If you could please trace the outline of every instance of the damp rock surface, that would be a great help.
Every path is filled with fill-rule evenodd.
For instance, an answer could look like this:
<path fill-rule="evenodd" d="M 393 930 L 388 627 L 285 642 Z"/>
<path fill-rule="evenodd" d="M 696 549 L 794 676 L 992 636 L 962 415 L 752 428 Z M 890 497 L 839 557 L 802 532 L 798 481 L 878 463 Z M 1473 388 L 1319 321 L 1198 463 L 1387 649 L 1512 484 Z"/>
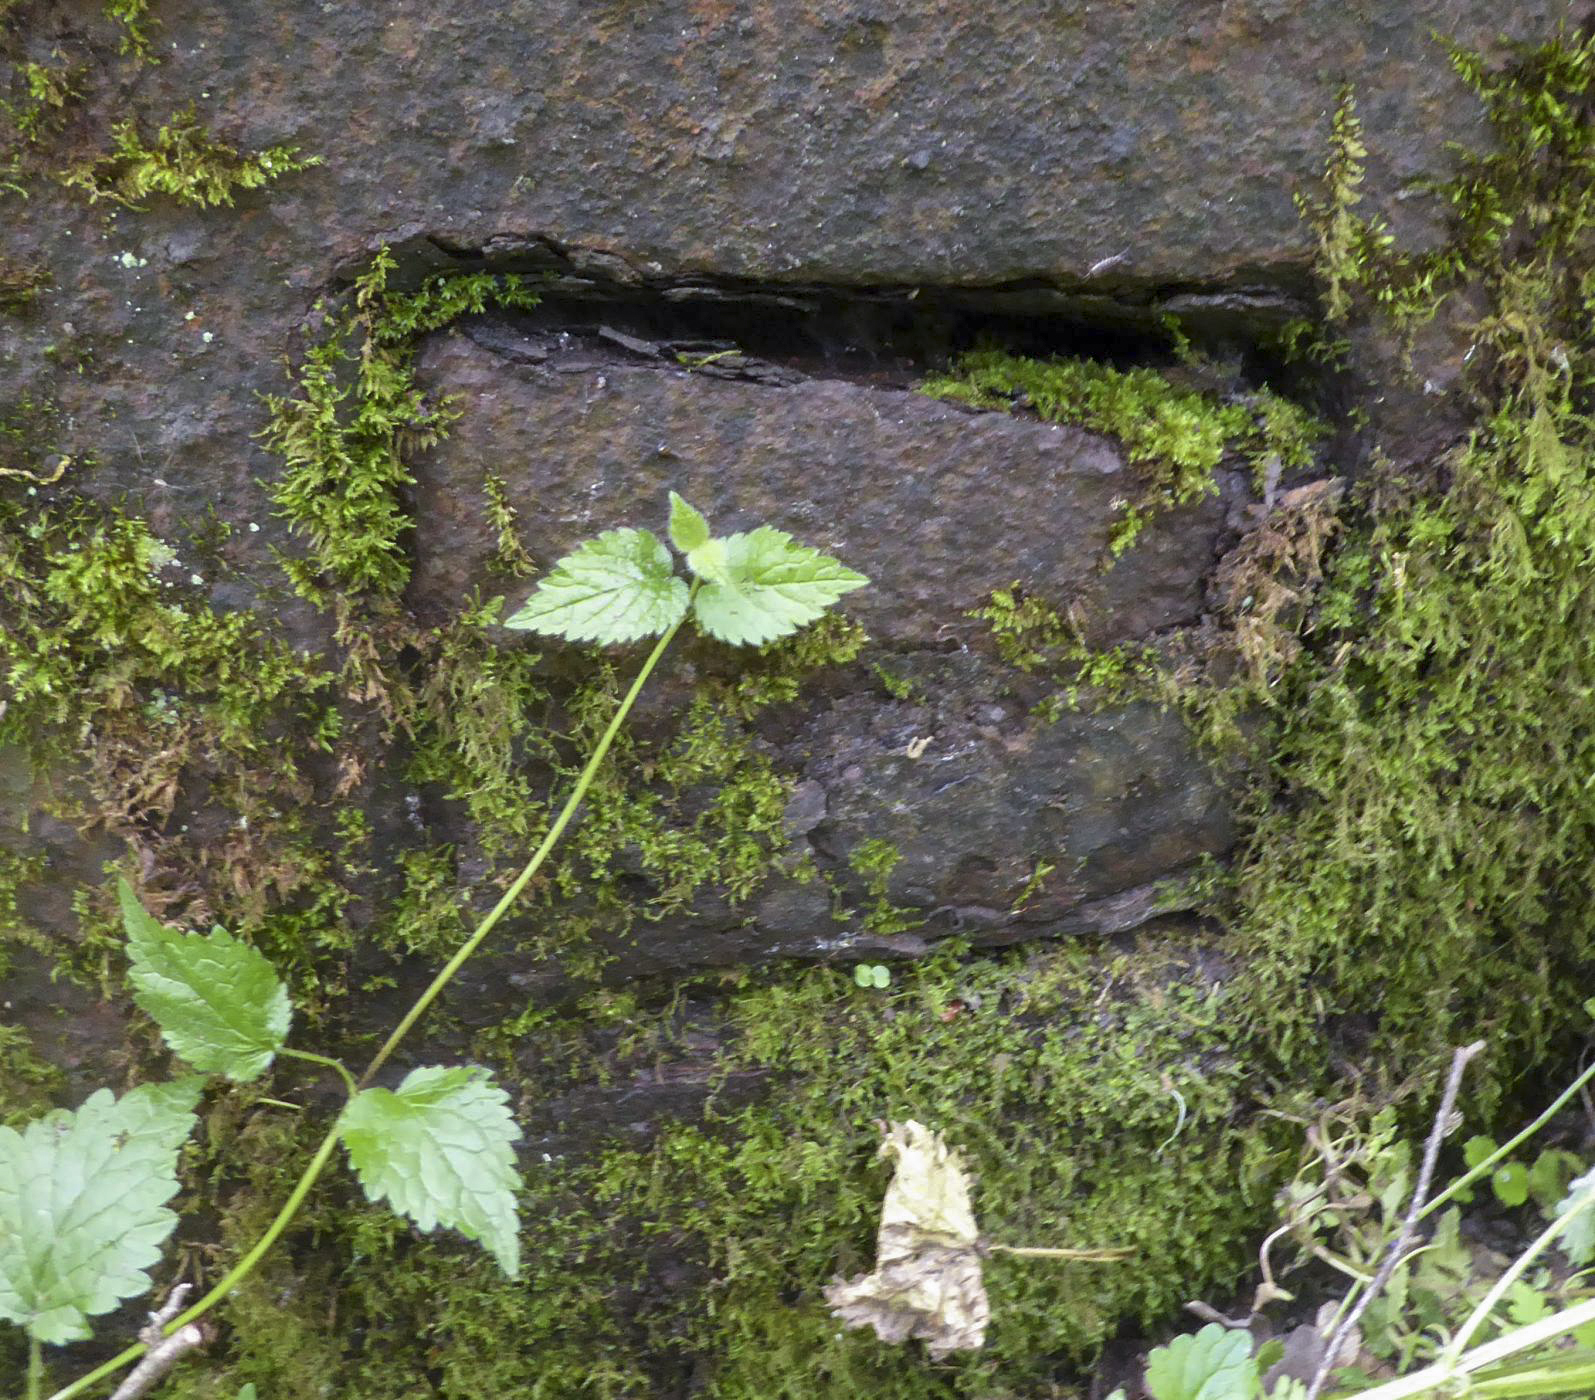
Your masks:
<path fill-rule="evenodd" d="M 779 383 L 698 372 L 673 363 L 639 364 L 595 341 L 554 334 L 517 336 L 518 358 L 502 352 L 503 335 L 473 335 L 470 328 L 434 338 L 418 360 L 422 386 L 462 413 L 451 435 L 415 464 L 416 568 L 408 601 L 429 622 L 449 616 L 473 587 L 493 593 L 496 537 L 487 513 L 486 478 L 492 474 L 523 525 L 523 542 L 543 568 L 598 530 L 627 524 L 663 532 L 666 493 L 677 489 L 707 514 L 718 533 L 772 523 L 869 575 L 872 583 L 844 605 L 880 644 L 894 648 L 956 645 L 980 629 L 965 615 L 1011 581 L 1078 611 L 1105 642 L 1143 636 L 1194 619 L 1224 532 L 1224 500 L 1245 490 L 1238 469 L 1220 473 L 1215 493 L 1158 521 L 1118 565 L 1109 569 L 1108 533 L 1146 481 L 1112 439 L 1024 414 L 972 411 L 899 388 L 879 388 L 821 375 L 787 374 Z"/>

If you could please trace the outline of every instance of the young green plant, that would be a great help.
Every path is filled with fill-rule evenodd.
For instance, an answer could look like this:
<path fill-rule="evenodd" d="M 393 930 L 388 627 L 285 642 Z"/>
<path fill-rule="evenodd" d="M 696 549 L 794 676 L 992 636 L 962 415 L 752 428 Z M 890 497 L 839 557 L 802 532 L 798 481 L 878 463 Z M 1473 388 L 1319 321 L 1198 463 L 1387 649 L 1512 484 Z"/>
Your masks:
<path fill-rule="evenodd" d="M 649 677 L 689 615 L 702 634 L 736 646 L 763 645 L 796 632 L 868 579 L 771 526 L 715 538 L 703 516 L 672 491 L 668 533 L 691 577 L 680 577 L 667 547 L 647 529 L 607 530 L 558 561 L 505 626 L 583 642 L 610 644 L 656 639 L 545 836 L 525 866 L 384 1041 L 358 1078 L 336 1059 L 288 1046 L 293 1014 L 287 989 L 263 954 L 219 927 L 206 936 L 168 928 L 149 914 L 125 880 L 119 885 L 135 1003 L 157 1023 L 168 1046 L 193 1072 L 169 1084 L 140 1086 L 118 1099 L 99 1089 L 75 1112 L 55 1111 L 17 1131 L 0 1127 L 0 1317 L 24 1327 L 29 1340 L 28 1400 L 43 1395 L 43 1348 L 89 1337 L 88 1319 L 143 1293 L 177 1218 L 166 1204 L 178 1191 L 178 1156 L 193 1127 L 206 1075 L 252 1083 L 282 1055 L 338 1075 L 347 1099 L 278 1212 L 257 1241 L 205 1295 L 162 1325 L 167 1338 L 206 1313 L 249 1276 L 291 1223 L 341 1145 L 367 1198 L 387 1202 L 422 1231 L 449 1228 L 485 1246 L 511 1278 L 519 1269 L 515 1126 L 505 1093 L 480 1066 L 415 1067 L 392 1090 L 371 1081 L 533 879 L 569 825 Z M 150 1350 L 141 1340 L 50 1398 L 71 1400 Z"/>

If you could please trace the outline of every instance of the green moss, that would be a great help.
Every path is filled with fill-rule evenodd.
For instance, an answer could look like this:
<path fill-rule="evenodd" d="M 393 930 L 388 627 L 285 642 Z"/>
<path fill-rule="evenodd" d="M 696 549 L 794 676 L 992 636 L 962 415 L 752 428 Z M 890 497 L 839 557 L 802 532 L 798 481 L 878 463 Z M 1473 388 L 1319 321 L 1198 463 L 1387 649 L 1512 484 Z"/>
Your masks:
<path fill-rule="evenodd" d="M 1049 422 L 1072 423 L 1119 438 L 1131 462 L 1148 476 L 1142 495 L 1124 503 L 1108 540 L 1114 557 L 1127 550 L 1153 516 L 1193 502 L 1217 490 L 1214 474 L 1228 452 L 1243 453 L 1262 472 L 1272 460 L 1289 469 L 1310 462 L 1312 444 L 1323 430 L 1310 415 L 1270 392 L 1252 394 L 1245 401 L 1223 402 L 1177 386 L 1152 368 L 1122 370 L 1088 359 L 1034 359 L 987 348 L 962 356 L 946 375 L 929 378 L 918 387 L 923 393 L 988 409 L 1027 408 Z"/>
<path fill-rule="evenodd" d="M 889 897 L 890 877 L 902 859 L 901 851 L 892 843 L 880 838 L 867 838 L 848 854 L 849 869 L 864 879 L 864 891 L 870 905 L 860 913 L 840 908 L 835 916 L 841 921 L 857 917 L 865 930 L 878 935 L 890 935 L 909 931 L 923 925 L 924 920 L 913 916 L 911 911 L 895 905 Z"/>
<path fill-rule="evenodd" d="M 0 256 L 0 312 L 19 313 L 31 307 L 48 282 L 48 275 L 36 267 L 19 264 Z"/>
<path fill-rule="evenodd" d="M 119 44 L 119 53 L 142 62 L 154 62 L 150 29 L 159 23 L 148 15 L 148 0 L 105 0 L 104 13 L 108 19 L 120 26 L 122 32 Z"/>
<path fill-rule="evenodd" d="M 495 533 L 496 551 L 491 566 L 495 571 L 516 578 L 524 578 L 536 572 L 536 567 L 519 536 L 517 512 L 508 500 L 506 483 L 497 473 L 489 471 L 483 476 L 483 489 L 487 502 L 487 518 Z"/>
<path fill-rule="evenodd" d="M 1420 256 L 1393 250 L 1378 224 L 1353 213 L 1363 150 L 1353 117 L 1342 107 L 1328 201 L 1319 210 L 1329 304 L 1351 324 L 1406 328 L 1461 291 L 1485 309 L 1473 324 L 1469 390 L 1482 411 L 1470 439 L 1446 458 L 1439 488 L 1376 470 L 1338 550 L 1326 560 L 1323 588 L 1303 630 L 1304 649 L 1277 675 L 1260 740 L 1267 767 L 1250 812 L 1250 833 L 1234 875 L 1233 939 L 1257 970 L 1244 1015 L 1293 1061 L 1315 1053 L 1326 1022 L 1377 1007 L 1365 1056 L 1416 1067 L 1447 1045 L 1485 1035 L 1492 1048 L 1494 1082 L 1475 1088 L 1487 1100 L 1554 1052 L 1577 1013 L 1595 949 L 1584 910 L 1595 847 L 1595 812 L 1585 780 L 1595 759 L 1583 698 L 1595 693 L 1595 592 L 1588 562 L 1595 556 L 1595 346 L 1590 231 L 1595 225 L 1595 136 L 1581 112 L 1595 65 L 1595 40 L 1563 38 L 1518 50 L 1507 71 L 1489 74 L 1463 55 L 1457 66 L 1482 95 L 1496 142 L 1491 155 L 1462 157 L 1460 173 L 1437 190 L 1455 214 L 1451 238 Z"/>
<path fill-rule="evenodd" d="M 221 894 L 225 909 L 250 923 L 261 916 L 267 889 L 279 897 L 311 882 L 318 859 L 296 869 L 295 843 L 312 848 L 302 810 L 312 791 L 304 768 L 310 757 L 281 744 L 282 736 L 322 729 L 331 673 L 272 638 L 249 613 L 218 613 L 198 596 L 170 546 L 121 513 L 69 500 L 41 506 L 26 496 L 0 503 L 0 680 L 6 692 L 0 743 L 19 746 L 36 768 L 77 774 L 77 789 L 57 793 L 66 816 L 107 826 L 141 843 L 155 843 L 185 784 L 232 810 L 234 836 L 221 846 L 232 864 Z M 92 918 L 74 945 L 53 950 L 79 976 L 99 976 L 105 949 L 121 941 L 107 904 L 102 935 Z M 204 871 L 214 853 L 188 849 L 191 875 Z M 178 859 L 183 843 L 170 843 L 167 858 Z"/>
<path fill-rule="evenodd" d="M 82 97 L 83 68 L 68 61 L 59 50 L 54 50 L 48 63 L 20 56 L 6 66 L 0 80 L 0 126 L 6 128 L 0 135 L 0 194 L 7 193 L 26 199 L 25 176 L 37 160 L 36 148 L 58 130 L 67 111 Z M 0 25 L 5 21 L 4 10 L 0 10 Z"/>
<path fill-rule="evenodd" d="M 58 50 L 52 55 L 53 62 L 22 61 L 14 69 L 14 79 L 20 82 L 21 92 L 20 100 L 0 103 L 12 120 L 14 138 L 24 142 L 36 142 L 56 123 L 69 105 L 81 96 L 82 70 L 70 64 Z"/>
<path fill-rule="evenodd" d="M 298 146 L 276 146 L 247 156 L 211 135 L 190 104 L 161 125 L 151 141 L 146 142 L 134 120 L 119 121 L 111 129 L 111 150 L 64 173 L 64 184 L 84 191 L 92 201 L 110 200 L 134 209 L 151 196 L 165 196 L 201 208 L 232 205 L 236 191 L 257 189 L 277 179 L 322 164 L 321 157 L 300 157 Z"/>
<path fill-rule="evenodd" d="M 397 265 L 385 248 L 357 280 L 344 306 L 320 308 L 328 329 L 309 349 L 298 371 L 295 395 L 268 399 L 270 421 L 261 438 L 285 463 L 272 495 L 280 512 L 309 543 L 309 557 L 284 563 L 301 595 L 323 604 L 336 592 L 378 604 L 393 601 L 409 577 L 407 545 L 411 524 L 399 493 L 412 482 L 403 454 L 435 444 L 458 414 L 448 403 L 430 404 L 414 381 L 412 344 L 418 336 L 491 304 L 526 307 L 537 300 L 518 278 L 486 276 L 433 277 L 411 294 L 389 290 L 388 279 Z M 501 513 L 494 521 L 502 536 L 510 524 Z"/>
<path fill-rule="evenodd" d="M 55 1098 L 62 1088 L 65 1076 L 59 1067 L 44 1060 L 38 1055 L 27 1032 L 20 1026 L 0 1025 L 0 1125 L 19 1128 L 28 1121 L 55 1106 Z"/>
<path fill-rule="evenodd" d="M 458 1242 L 417 1239 L 337 1190 L 318 1204 L 285 1259 L 226 1307 L 224 1342 L 210 1353 L 207 1385 L 178 1395 L 218 1395 L 246 1379 L 287 1400 L 335 1391 L 345 1398 L 677 1393 L 689 1382 L 714 1397 L 854 1395 L 921 1397 L 1051 1393 L 1062 1357 L 1085 1357 L 1128 1316 L 1151 1321 L 1216 1278 L 1233 1278 L 1249 1260 L 1248 1233 L 1264 1220 L 1273 1188 L 1292 1164 L 1288 1127 L 1247 1122 L 1239 1112 L 1254 1081 L 1228 1030 L 1228 992 L 1183 954 L 1149 939 L 1131 953 L 1100 953 L 1077 945 L 969 961 L 955 947 L 897 971 L 889 991 L 858 997 L 846 969 L 810 968 L 742 988 L 727 999 L 717 1079 L 762 1080 L 770 1091 L 753 1106 L 710 1108 L 703 1122 L 668 1125 L 644 1148 L 619 1139 L 575 1156 L 531 1157 L 526 1175 L 527 1279 L 511 1285 Z M 894 1348 L 837 1327 L 819 1299 L 827 1281 L 869 1267 L 885 1172 L 876 1160 L 877 1120 L 912 1116 L 943 1128 L 974 1166 L 981 1228 L 1001 1243 L 1127 1246 L 1138 1254 L 1125 1264 L 1044 1264 L 992 1259 L 986 1267 L 996 1320 L 986 1352 L 933 1366 L 917 1348 Z M 308 1132 L 262 1108 L 223 1154 L 245 1178 L 220 1182 L 228 1250 L 240 1248 L 260 1222 L 252 1214 L 311 1144 Z M 651 1011 L 626 996 L 537 1027 L 538 1043 L 626 1026 L 629 1044 L 609 1058 L 617 1084 L 633 1083 L 684 1044 L 674 1002 Z M 552 1060 L 529 1092 L 528 1121 L 541 1126 L 570 1074 L 591 1083 L 589 1064 Z M 1190 1119 L 1177 1138 L 1175 1090 L 1186 1100 Z"/>
<path fill-rule="evenodd" d="M 1034 713 L 1046 722 L 1054 722 L 1067 710 L 1077 709 L 1088 698 L 1095 704 L 1119 703 L 1151 693 L 1158 670 L 1158 655 L 1149 647 L 1127 643 L 1110 648 L 1093 648 L 1085 642 L 1076 626 L 1049 604 L 1025 590 L 1018 580 L 1008 587 L 994 590 L 987 604 L 967 615 L 987 624 L 1000 659 L 1022 673 L 1038 675 L 1059 687 L 1034 705 Z"/>

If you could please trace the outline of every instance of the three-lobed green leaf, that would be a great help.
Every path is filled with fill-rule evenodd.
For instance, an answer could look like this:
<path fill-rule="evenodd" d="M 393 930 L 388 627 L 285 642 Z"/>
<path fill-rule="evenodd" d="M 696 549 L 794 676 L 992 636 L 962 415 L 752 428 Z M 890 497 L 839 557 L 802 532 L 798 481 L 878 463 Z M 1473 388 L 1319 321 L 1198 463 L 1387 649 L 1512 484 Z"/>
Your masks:
<path fill-rule="evenodd" d="M 39 1341 L 56 1344 L 88 1338 L 87 1318 L 107 1312 L 150 1288 L 147 1269 L 156 1263 L 178 1217 L 164 1204 L 177 1192 L 177 1155 L 193 1127 L 202 1080 L 196 1076 L 173 1083 L 141 1086 L 116 1099 L 108 1088 L 95 1091 L 77 1111 L 55 1110 L 18 1131 L 0 1126 L 0 1317 L 24 1326 Z"/>
<path fill-rule="evenodd" d="M 700 630 L 732 645 L 761 645 L 785 636 L 819 617 L 846 592 L 866 585 L 869 579 L 814 549 L 795 543 L 789 534 L 768 526 L 714 540 L 689 557 L 689 563 L 704 581 L 694 597 L 694 613 Z"/>
<path fill-rule="evenodd" d="M 263 1074 L 286 1039 L 292 1019 L 288 992 L 263 954 L 217 927 L 208 935 L 191 934 L 165 927 L 145 910 L 125 879 L 118 886 L 130 959 L 129 975 L 137 1005 L 157 1022 L 169 1047 L 196 1069 L 246 1083 Z"/>
<path fill-rule="evenodd" d="M 1176 1336 L 1167 1346 L 1154 1349 L 1149 1355 L 1145 1375 L 1145 1387 L 1154 1400 L 1252 1400 L 1260 1394 L 1261 1382 L 1252 1353 L 1253 1338 L 1245 1329 L 1230 1330 L 1212 1322 L 1193 1335 Z"/>
<path fill-rule="evenodd" d="M 516 1277 L 520 1265 L 516 1197 L 519 1181 L 512 1144 L 521 1136 L 504 1093 L 481 1067 L 432 1067 L 411 1070 L 397 1090 L 363 1089 L 344 1110 L 339 1129 L 352 1166 L 369 1200 L 384 1200 L 427 1233 L 441 1224 L 483 1244 L 493 1254 L 508 1277 Z"/>
<path fill-rule="evenodd" d="M 678 622 L 687 610 L 689 591 L 685 581 L 675 576 L 669 550 L 649 531 L 628 528 L 606 531 L 560 559 L 520 609 L 505 621 L 505 627 L 560 636 L 573 641 L 620 643 L 662 633 Z"/>
<path fill-rule="evenodd" d="M 627 528 L 607 531 L 561 558 L 505 626 L 560 636 L 574 641 L 627 642 L 664 633 L 684 617 L 690 601 L 700 632 L 734 645 L 762 645 L 789 634 L 819 617 L 845 593 L 867 584 L 867 578 L 816 550 L 795 543 L 787 533 L 768 526 L 723 537 L 712 537 L 707 519 L 673 490 L 670 494 L 669 536 L 698 582 L 692 591 L 674 572 L 670 553 L 650 531 Z"/>

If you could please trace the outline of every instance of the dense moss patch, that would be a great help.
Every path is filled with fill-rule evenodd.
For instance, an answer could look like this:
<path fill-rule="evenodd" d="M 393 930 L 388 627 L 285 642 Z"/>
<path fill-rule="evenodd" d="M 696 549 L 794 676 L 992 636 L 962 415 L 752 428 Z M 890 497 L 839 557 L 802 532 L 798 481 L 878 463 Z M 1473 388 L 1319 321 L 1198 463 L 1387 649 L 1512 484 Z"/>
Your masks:
<path fill-rule="evenodd" d="M 1479 91 L 1497 144 L 1490 154 L 1461 156 L 1460 172 L 1437 189 L 1454 213 L 1454 235 L 1442 248 L 1409 256 L 1341 196 L 1317 210 L 1342 335 L 1383 316 L 1409 329 L 1464 292 L 1487 309 L 1474 323 L 1467 390 L 1478 409 L 1477 428 L 1437 466 L 1437 489 L 1374 465 L 1358 488 L 1344 539 L 1329 559 L 1319 603 L 1297 621 L 1305 648 L 1271 685 L 1250 690 L 1267 712 L 1268 782 L 1256 789 L 1251 836 L 1236 868 L 1232 922 L 1236 943 L 1259 970 L 1247 1022 L 1277 1037 L 1288 1062 L 1308 1058 L 1324 1024 L 1367 1015 L 1365 1055 L 1414 1066 L 1445 1045 L 1487 1035 L 1497 1085 L 1506 1085 L 1552 1055 L 1587 991 L 1593 931 L 1585 911 L 1595 832 L 1588 778 L 1595 756 L 1585 710 L 1594 691 L 1595 432 L 1590 419 L 1595 358 L 1595 130 L 1587 118 L 1595 39 L 1566 37 L 1519 51 L 1508 70 L 1490 74 L 1472 56 L 1456 54 L 1457 68 Z M 1337 121 L 1342 179 L 1362 148 L 1349 105 Z"/>
<path fill-rule="evenodd" d="M 928 378 L 918 388 L 928 395 L 992 409 L 1028 408 L 1047 421 L 1075 424 L 1117 437 L 1147 478 L 1141 496 L 1125 503 L 1108 542 L 1114 556 L 1129 548 L 1152 517 L 1216 491 L 1214 475 L 1227 453 L 1244 453 L 1258 479 L 1311 465 L 1311 445 L 1323 431 L 1317 421 L 1292 402 L 1264 388 L 1228 402 L 1179 386 L 1153 368 L 1120 369 L 1091 359 L 1037 359 L 988 348 L 963 355 L 947 374 Z"/>

